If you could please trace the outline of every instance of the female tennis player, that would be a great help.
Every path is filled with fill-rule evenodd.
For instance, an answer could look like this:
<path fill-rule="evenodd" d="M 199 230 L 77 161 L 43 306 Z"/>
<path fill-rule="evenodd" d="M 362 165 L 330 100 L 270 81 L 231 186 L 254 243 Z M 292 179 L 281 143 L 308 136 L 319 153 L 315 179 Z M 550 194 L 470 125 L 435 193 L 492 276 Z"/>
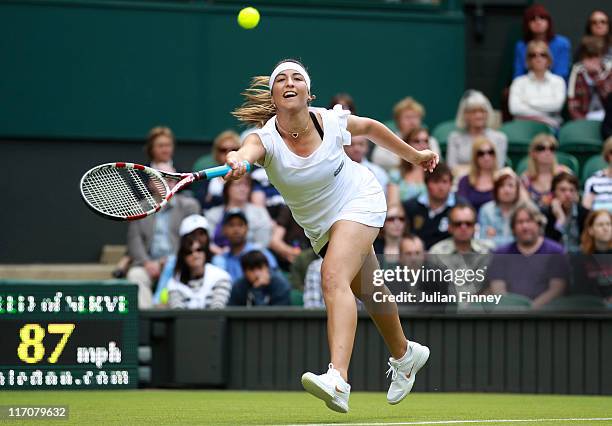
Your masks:
<path fill-rule="evenodd" d="M 246 102 L 232 113 L 242 122 L 259 128 L 246 137 L 241 148 L 228 154 L 226 160 L 232 169 L 224 178 L 238 179 L 246 173 L 245 161 L 263 166 L 271 182 L 281 193 L 298 224 L 302 226 L 315 251 L 322 257 L 322 289 L 327 311 L 327 328 L 331 359 L 327 372 L 320 375 L 308 372 L 302 376 L 302 383 L 306 391 L 323 400 L 331 410 L 347 413 L 350 387 L 346 380 L 357 324 L 357 309 L 353 294 L 363 301 L 391 353 L 388 374 L 392 373 L 392 381 L 387 397 L 389 403 L 397 404 L 411 391 L 416 374 L 429 358 L 429 348 L 412 341 L 408 342 L 401 327 L 396 304 L 392 302 L 374 303 L 371 296 L 374 291 L 371 273 L 379 266 L 372 245 L 385 221 L 386 202 L 383 190 L 369 170 L 348 158 L 342 146 L 351 144 L 351 135 L 362 135 L 403 158 L 432 171 L 438 162 L 438 156 L 430 150 L 418 151 L 405 143 L 379 122 L 368 118 L 355 116 L 337 106 L 331 110 L 309 107 L 312 100 L 310 77 L 302 64 L 295 60 L 280 61 L 269 77 L 254 77 L 250 87 L 244 94 Z M 385 286 L 375 289 L 390 294 Z"/>

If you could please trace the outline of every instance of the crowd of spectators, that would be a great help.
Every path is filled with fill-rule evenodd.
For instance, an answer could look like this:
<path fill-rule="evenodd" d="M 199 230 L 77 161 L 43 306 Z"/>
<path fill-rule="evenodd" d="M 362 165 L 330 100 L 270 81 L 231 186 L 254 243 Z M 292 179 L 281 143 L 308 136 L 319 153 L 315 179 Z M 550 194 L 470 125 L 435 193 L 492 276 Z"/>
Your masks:
<path fill-rule="evenodd" d="M 433 137 L 424 122 L 426 108 L 413 97 L 404 97 L 393 107 L 393 130 L 406 143 L 418 150 L 432 149 L 444 159 L 431 173 L 409 163 L 384 148 L 374 146 L 365 137 L 355 137 L 345 149 L 348 157 L 371 171 L 386 192 L 388 205 L 387 218 L 374 247 L 383 265 L 402 264 L 415 268 L 488 268 L 487 281 L 462 287 L 413 285 L 419 291 L 451 294 L 467 290 L 475 294 L 492 294 L 521 297 L 533 308 L 541 308 L 564 296 L 580 294 L 596 297 L 612 307 L 612 263 L 607 255 L 612 254 L 612 113 L 612 39 L 608 14 L 598 9 L 588 16 L 584 37 L 574 55 L 568 38 L 554 32 L 552 17 L 544 7 L 535 4 L 526 9 L 523 21 L 523 39 L 516 43 L 513 78 L 509 91 L 508 108 L 515 119 L 535 121 L 547 125 L 550 131 L 534 135 L 525 151 L 527 169 L 519 174 L 509 165 L 509 138 L 500 128 L 500 115 L 483 92 L 468 89 L 459 101 L 453 129 L 444 142 Z M 141 308 L 219 309 L 227 306 L 302 305 L 307 308 L 325 308 L 321 290 L 321 258 L 317 256 L 280 195 L 268 179 L 264 169 L 259 168 L 237 182 L 215 178 L 198 191 L 179 193 L 162 212 L 128 225 L 128 253 L 120 266 L 127 271 L 127 278 L 139 285 L 139 304 Z M 556 136 L 565 121 L 580 119 L 599 121 L 605 139 L 601 151 L 605 166 L 581 182 L 571 169 L 558 161 L 559 144 Z M 145 150 L 151 165 L 161 170 L 174 171 L 172 159 L 175 148 L 174 136 L 169 128 L 157 127 L 150 132 Z M 211 153 L 215 163 L 224 164 L 227 153 L 240 147 L 241 137 L 230 129 L 216 136 Z M 338 104 L 355 114 L 355 102 L 349 94 L 340 93 L 331 100 L 330 107 Z M 566 255 L 582 254 L 581 261 Z"/>

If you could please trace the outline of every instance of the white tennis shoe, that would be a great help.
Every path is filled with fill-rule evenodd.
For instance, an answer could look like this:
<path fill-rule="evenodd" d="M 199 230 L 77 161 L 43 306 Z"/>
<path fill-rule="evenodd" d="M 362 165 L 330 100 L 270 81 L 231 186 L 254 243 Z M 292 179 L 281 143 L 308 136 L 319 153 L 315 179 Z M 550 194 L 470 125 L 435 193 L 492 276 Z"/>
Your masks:
<path fill-rule="evenodd" d="M 328 408 L 337 412 L 346 413 L 350 410 L 348 405 L 351 387 L 341 376 L 338 370 L 334 369 L 333 364 L 330 363 L 326 373 L 319 375 L 309 372 L 303 374 L 301 381 L 305 390 L 314 396 L 324 401 Z"/>
<path fill-rule="evenodd" d="M 392 381 L 387 394 L 387 401 L 391 404 L 396 404 L 402 401 L 410 392 L 414 384 L 417 372 L 422 368 L 429 358 L 430 352 L 429 348 L 413 341 L 409 341 L 407 355 L 398 360 L 391 357 L 388 363 L 390 369 L 386 372 L 388 378 L 391 373 Z"/>

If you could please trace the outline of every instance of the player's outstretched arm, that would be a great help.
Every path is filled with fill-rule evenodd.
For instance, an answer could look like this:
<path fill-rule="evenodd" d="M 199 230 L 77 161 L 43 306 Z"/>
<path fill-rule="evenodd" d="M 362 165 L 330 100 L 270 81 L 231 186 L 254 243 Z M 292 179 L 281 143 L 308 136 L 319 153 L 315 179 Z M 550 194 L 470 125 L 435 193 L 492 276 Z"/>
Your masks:
<path fill-rule="evenodd" d="M 241 148 L 237 151 L 233 151 L 228 153 L 226 158 L 227 164 L 233 169 L 224 176 L 224 180 L 233 179 L 238 179 L 246 174 L 246 166 L 243 161 L 246 161 L 250 164 L 258 163 L 262 165 L 265 154 L 265 149 L 258 134 L 250 134 L 245 139 Z"/>
<path fill-rule="evenodd" d="M 348 118 L 347 130 L 353 135 L 360 135 L 365 136 L 378 145 L 391 151 L 411 163 L 419 165 L 427 170 L 432 171 L 438 163 L 439 159 L 438 155 L 432 151 L 428 150 L 417 151 L 411 146 L 403 141 L 383 124 L 370 118 L 351 115 Z"/>

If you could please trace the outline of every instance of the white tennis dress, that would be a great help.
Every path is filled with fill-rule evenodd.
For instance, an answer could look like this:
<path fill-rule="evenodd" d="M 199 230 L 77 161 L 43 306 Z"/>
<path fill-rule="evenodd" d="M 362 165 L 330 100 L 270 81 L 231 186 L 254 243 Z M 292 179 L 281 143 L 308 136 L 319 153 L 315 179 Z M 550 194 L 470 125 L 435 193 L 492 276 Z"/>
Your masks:
<path fill-rule="evenodd" d="M 260 137 L 266 152 L 263 165 L 271 183 L 276 187 L 283 197 L 297 223 L 303 228 L 317 254 L 329 240 L 329 228 L 340 219 L 349 220 L 375 227 L 383 227 L 387 208 L 383 190 L 373 174 L 365 167 L 351 160 L 344 151 L 343 146 L 351 144 L 351 135 L 347 129 L 347 119 L 351 112 L 343 110 L 338 104 L 332 111 L 321 108 L 310 108 L 310 111 L 321 114 L 324 134 L 322 143 L 309 157 L 301 157 L 290 150 L 278 132 L 275 125 L 275 117 L 271 118 L 262 128 L 255 131 Z"/>

